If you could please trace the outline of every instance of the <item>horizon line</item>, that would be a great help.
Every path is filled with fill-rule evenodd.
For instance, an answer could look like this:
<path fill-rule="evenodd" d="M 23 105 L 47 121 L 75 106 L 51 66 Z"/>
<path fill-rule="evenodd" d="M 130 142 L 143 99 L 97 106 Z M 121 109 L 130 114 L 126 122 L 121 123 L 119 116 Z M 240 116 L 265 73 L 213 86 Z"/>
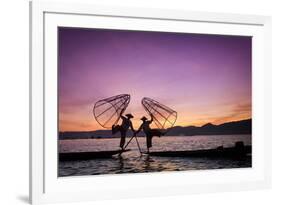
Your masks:
<path fill-rule="evenodd" d="M 223 124 L 237 122 L 241 121 L 252 120 L 252 118 L 247 118 L 243 119 L 234 121 L 229 121 L 219 124 L 217 124 L 217 125 L 210 122 L 207 123 L 202 125 L 202 126 L 191 125 L 183 126 L 178 125 L 172 126 L 175 127 L 202 127 L 208 124 L 213 124 L 211 125 L 219 126 Z M 86 130 L 82 131 L 84 130 L 76 131 L 58 131 L 61 132 L 92 132 L 102 130 L 111 130 L 109 129 L 98 129 L 96 130 Z"/>

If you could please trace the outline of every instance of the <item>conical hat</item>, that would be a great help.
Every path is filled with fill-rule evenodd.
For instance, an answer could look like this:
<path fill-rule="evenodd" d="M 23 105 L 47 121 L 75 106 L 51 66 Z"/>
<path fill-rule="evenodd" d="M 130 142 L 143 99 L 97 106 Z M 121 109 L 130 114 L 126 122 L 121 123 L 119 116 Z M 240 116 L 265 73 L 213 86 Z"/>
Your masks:
<path fill-rule="evenodd" d="M 144 116 L 140 119 L 144 121 L 148 119 Z"/>
<path fill-rule="evenodd" d="M 129 113 L 129 114 L 124 115 L 127 116 L 129 118 L 134 118 L 134 116 L 133 115 Z"/>

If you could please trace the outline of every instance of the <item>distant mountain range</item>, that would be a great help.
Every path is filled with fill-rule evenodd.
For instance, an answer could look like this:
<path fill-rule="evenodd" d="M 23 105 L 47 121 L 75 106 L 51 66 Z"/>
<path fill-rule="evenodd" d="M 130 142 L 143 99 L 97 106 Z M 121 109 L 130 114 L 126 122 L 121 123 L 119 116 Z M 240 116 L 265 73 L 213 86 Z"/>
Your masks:
<path fill-rule="evenodd" d="M 169 136 L 183 136 L 206 135 L 218 135 L 241 134 L 252 134 L 252 119 L 243 120 L 239 121 L 224 123 L 219 125 L 215 125 L 208 123 L 200 127 L 194 126 L 185 126 L 187 127 L 177 126 L 171 128 L 167 134 Z M 113 136 L 112 135 L 111 130 L 98 130 L 94 131 L 83 131 L 59 132 L 59 139 L 86 139 L 107 138 L 120 137 L 119 133 Z M 133 132 L 129 129 L 128 136 L 132 136 Z M 144 136 L 144 132 L 140 132 L 137 136 Z"/>

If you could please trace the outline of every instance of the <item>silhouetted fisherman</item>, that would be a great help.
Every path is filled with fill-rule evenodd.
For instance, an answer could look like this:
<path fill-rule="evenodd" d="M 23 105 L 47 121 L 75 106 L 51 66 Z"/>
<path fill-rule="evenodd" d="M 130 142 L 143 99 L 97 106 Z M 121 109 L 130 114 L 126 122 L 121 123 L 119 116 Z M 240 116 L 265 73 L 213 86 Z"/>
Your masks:
<path fill-rule="evenodd" d="M 136 134 L 142 130 L 142 128 L 146 136 L 147 151 L 149 154 L 149 148 L 152 147 L 152 137 L 155 136 L 161 137 L 164 133 L 160 132 L 162 131 L 158 129 L 152 129 L 151 130 L 150 125 L 153 121 L 153 117 L 151 114 L 151 120 L 149 120 L 144 116 L 140 119 L 143 121 L 137 132 L 134 134 Z"/>
<path fill-rule="evenodd" d="M 128 130 L 130 127 L 133 132 L 135 132 L 135 131 L 132 124 L 131 119 L 131 118 L 135 117 L 131 114 L 126 114 L 125 117 L 121 115 L 122 122 L 121 125 L 113 125 L 112 128 L 112 133 L 113 135 L 119 131 L 121 135 L 120 146 L 120 147 L 123 151 L 124 143 L 125 145 L 126 135 Z"/>

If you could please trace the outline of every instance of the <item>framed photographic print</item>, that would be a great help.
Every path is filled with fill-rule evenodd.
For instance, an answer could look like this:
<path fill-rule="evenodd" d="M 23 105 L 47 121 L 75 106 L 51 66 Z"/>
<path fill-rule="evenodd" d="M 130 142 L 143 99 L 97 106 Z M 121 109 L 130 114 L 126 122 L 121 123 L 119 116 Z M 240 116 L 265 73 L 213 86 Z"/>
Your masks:
<path fill-rule="evenodd" d="M 30 104 L 31 108 L 30 121 L 30 199 L 33 204 L 53 202 L 63 202 L 183 194 L 205 192 L 245 190 L 271 187 L 271 85 L 270 81 L 271 69 L 271 28 L 270 17 L 260 16 L 152 9 L 124 8 L 79 4 L 39 2 L 30 2 L 30 83 Z"/>

